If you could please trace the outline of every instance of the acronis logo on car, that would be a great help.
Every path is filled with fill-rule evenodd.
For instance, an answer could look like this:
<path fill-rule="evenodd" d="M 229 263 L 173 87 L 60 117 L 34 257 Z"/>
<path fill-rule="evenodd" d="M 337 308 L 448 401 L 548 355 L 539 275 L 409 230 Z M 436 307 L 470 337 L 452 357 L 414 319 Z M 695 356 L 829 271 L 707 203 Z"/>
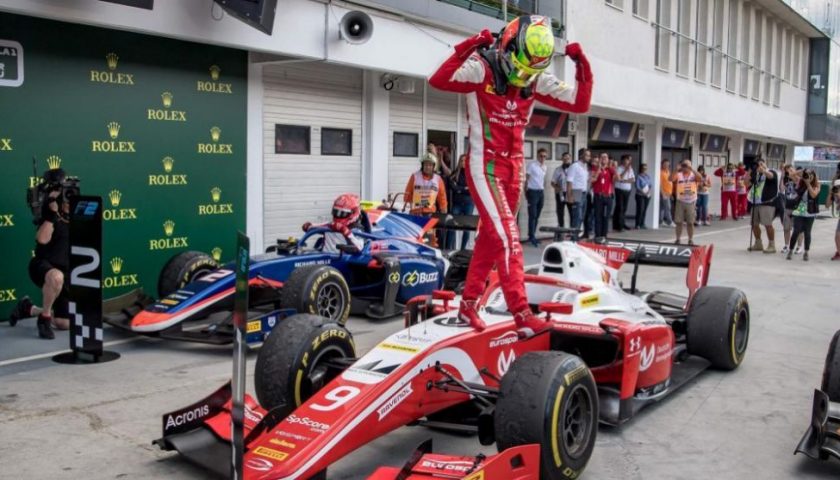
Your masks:
<path fill-rule="evenodd" d="M 165 430 L 175 427 L 181 426 L 187 423 L 200 419 L 209 414 L 210 410 L 208 405 L 202 405 L 186 412 L 168 416 L 166 421 Z"/>
<path fill-rule="evenodd" d="M 439 277 L 439 272 L 436 271 L 432 272 L 419 272 L 416 270 L 407 273 L 403 276 L 402 283 L 404 286 L 413 287 L 419 284 L 424 284 L 437 282 Z"/>

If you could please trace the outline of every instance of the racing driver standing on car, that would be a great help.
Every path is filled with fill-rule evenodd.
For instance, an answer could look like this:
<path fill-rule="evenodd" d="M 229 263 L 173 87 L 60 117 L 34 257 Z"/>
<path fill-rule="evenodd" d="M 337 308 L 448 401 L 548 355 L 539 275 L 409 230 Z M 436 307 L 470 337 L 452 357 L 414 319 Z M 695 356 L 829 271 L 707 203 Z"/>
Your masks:
<path fill-rule="evenodd" d="M 485 282 L 493 266 L 497 268 L 508 309 L 513 313 L 518 327 L 527 335 L 549 328 L 546 322 L 531 312 L 525 292 L 523 258 L 515 215 L 522 190 L 523 140 L 535 100 L 567 112 L 584 113 L 589 110 L 593 81 L 590 65 L 579 44 L 573 43 L 566 46 L 565 55 L 576 63 L 576 89 L 571 87 L 546 71 L 552 60 L 555 42 L 549 17 L 533 15 L 517 17 L 505 27 L 496 40 L 488 29 L 455 46 L 455 51 L 428 80 L 431 85 L 441 90 L 466 94 L 469 129 L 469 150 L 466 165 L 468 185 L 479 212 L 481 222 L 459 310 L 459 318 L 478 330 L 483 330 L 485 326 L 476 309 L 477 300 L 484 290 Z"/>

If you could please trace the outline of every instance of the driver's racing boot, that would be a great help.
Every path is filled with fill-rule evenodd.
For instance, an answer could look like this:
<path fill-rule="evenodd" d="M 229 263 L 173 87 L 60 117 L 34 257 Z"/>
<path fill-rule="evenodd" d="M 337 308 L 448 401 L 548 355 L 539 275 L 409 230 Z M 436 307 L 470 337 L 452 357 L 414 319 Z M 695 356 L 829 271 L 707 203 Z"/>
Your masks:
<path fill-rule="evenodd" d="M 550 323 L 545 319 L 533 314 L 529 308 L 514 315 L 515 322 L 523 338 L 529 338 L 550 328 Z"/>
<path fill-rule="evenodd" d="M 458 318 L 460 320 L 468 323 L 471 327 L 480 332 L 486 328 L 486 324 L 480 317 L 476 308 L 476 300 L 461 300 L 459 307 Z"/>

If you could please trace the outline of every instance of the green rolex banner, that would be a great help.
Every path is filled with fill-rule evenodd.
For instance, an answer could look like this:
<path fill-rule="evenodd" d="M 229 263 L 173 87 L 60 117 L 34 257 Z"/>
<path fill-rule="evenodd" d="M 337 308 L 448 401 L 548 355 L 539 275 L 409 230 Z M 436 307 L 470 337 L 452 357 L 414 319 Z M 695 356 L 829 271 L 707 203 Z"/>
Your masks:
<path fill-rule="evenodd" d="M 175 254 L 185 250 L 203 250 L 222 262 L 234 259 L 236 230 L 245 230 L 247 53 L 231 49 L 0 13 L 0 165 L 4 174 L 0 178 L 0 249 L 6 257 L 0 275 L 0 320 L 5 319 L 17 300 L 28 294 L 40 304 L 40 292 L 28 279 L 27 266 L 34 248 L 35 228 L 25 200 L 25 192 L 47 168 L 63 168 L 68 175 L 80 177 L 82 194 L 101 196 L 104 200 L 103 295 L 107 299 L 140 287 L 155 296 L 160 268 Z M 38 176 L 33 176 L 33 157 Z"/>

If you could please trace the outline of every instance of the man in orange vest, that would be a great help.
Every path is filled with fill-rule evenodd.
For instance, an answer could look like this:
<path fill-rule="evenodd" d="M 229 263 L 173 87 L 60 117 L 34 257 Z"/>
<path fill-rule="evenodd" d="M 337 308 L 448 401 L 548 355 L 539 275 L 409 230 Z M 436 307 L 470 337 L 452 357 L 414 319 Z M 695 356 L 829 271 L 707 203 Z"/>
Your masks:
<path fill-rule="evenodd" d="M 406 202 L 410 205 L 410 213 L 414 215 L 427 216 L 434 213 L 447 213 L 448 206 L 445 185 L 441 177 L 434 172 L 437 162 L 436 155 L 427 152 L 421 159 L 421 169 L 411 175 L 406 186 L 405 193 Z M 437 246 L 436 238 L 432 236 L 430 244 Z"/>

